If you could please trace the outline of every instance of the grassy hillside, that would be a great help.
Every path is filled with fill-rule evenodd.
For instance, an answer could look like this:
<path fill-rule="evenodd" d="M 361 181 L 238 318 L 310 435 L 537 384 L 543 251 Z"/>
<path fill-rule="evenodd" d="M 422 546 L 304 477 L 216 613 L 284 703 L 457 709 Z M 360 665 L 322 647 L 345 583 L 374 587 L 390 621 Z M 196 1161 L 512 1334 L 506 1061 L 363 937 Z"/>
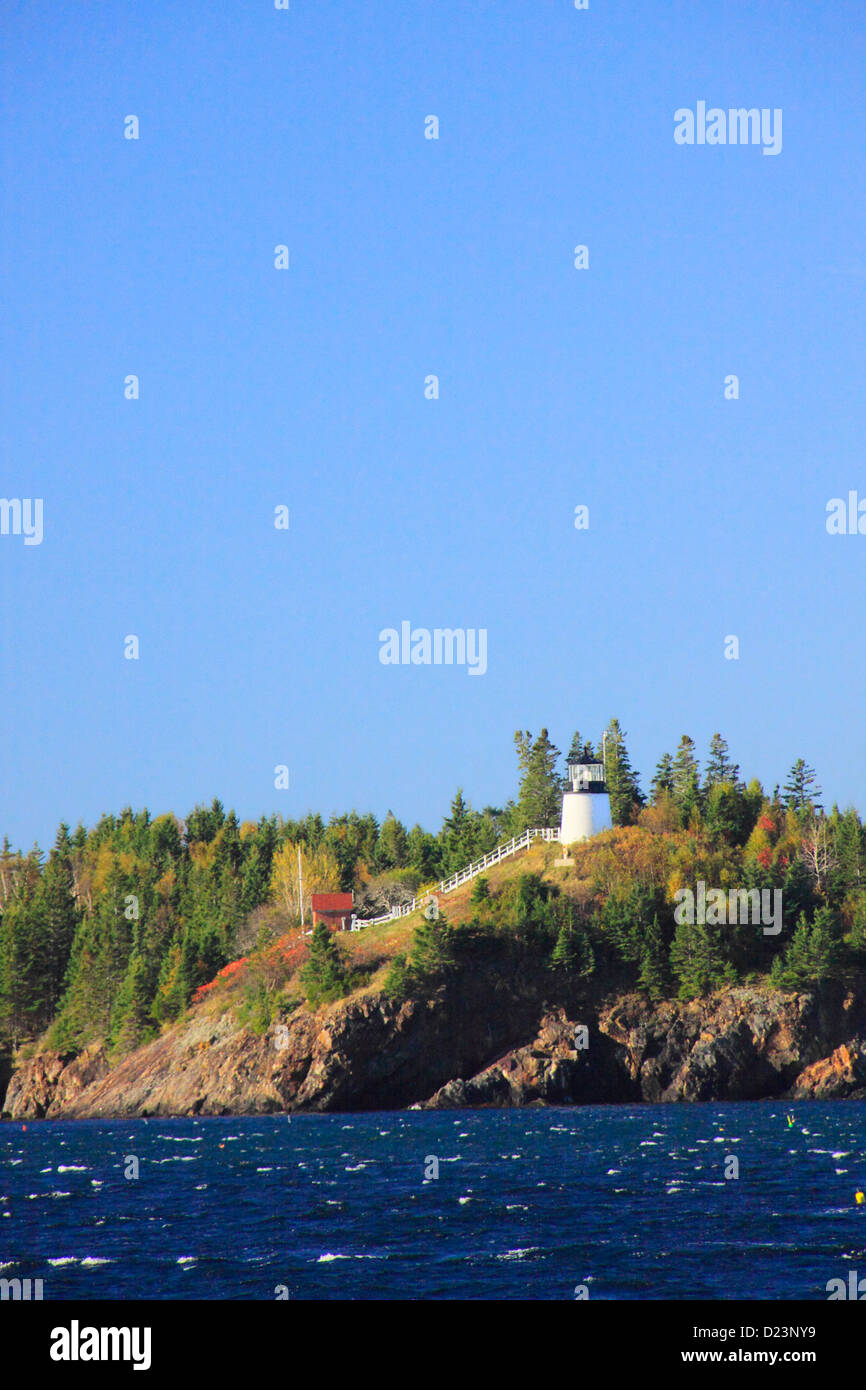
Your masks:
<path fill-rule="evenodd" d="M 430 923 L 420 908 L 405 917 L 330 938 L 323 929 L 315 939 L 294 933 L 248 958 L 210 990 L 213 1008 L 235 1007 L 248 1024 L 261 1030 L 305 1001 L 314 1007 L 348 995 L 385 988 L 395 998 L 430 995 L 456 973 L 491 967 L 507 972 L 545 969 L 607 989 L 636 990 L 655 1000 L 667 997 L 696 998 L 722 986 L 763 982 L 785 989 L 813 987 L 829 979 L 859 981 L 866 965 L 866 921 L 862 894 L 850 892 L 837 862 L 835 877 L 828 858 L 823 875 L 809 870 L 807 835 L 794 813 L 761 816 L 745 845 L 737 845 L 698 828 L 678 829 L 652 807 L 638 825 L 616 828 L 571 849 L 567 866 L 559 844 L 538 844 L 439 898 L 441 918 Z M 700 882 L 717 891 L 729 916 L 731 895 L 742 889 L 758 889 L 745 920 L 683 919 L 683 890 Z M 778 920 L 758 915 L 759 906 L 778 911 Z"/>

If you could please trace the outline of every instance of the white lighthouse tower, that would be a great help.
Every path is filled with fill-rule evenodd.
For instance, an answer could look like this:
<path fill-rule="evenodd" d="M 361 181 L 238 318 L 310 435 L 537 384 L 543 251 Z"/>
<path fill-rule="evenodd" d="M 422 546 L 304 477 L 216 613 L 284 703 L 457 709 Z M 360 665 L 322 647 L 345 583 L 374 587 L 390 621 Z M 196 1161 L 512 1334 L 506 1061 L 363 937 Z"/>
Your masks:
<path fill-rule="evenodd" d="M 605 780 L 605 763 L 577 756 L 568 760 L 567 767 L 570 789 L 563 794 L 560 836 L 560 843 L 564 846 L 586 839 L 612 826 L 610 803 Z"/>

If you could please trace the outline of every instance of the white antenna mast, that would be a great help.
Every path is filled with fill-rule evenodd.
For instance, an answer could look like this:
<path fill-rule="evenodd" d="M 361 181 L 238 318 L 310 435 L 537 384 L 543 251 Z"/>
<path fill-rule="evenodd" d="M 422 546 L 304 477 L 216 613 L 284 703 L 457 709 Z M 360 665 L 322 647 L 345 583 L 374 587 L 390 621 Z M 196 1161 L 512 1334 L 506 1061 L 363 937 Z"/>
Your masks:
<path fill-rule="evenodd" d="M 299 903 L 300 925 L 303 931 L 304 919 L 303 894 L 302 862 L 301 857 L 301 846 L 299 841 L 297 848 L 298 852 L 298 869 L 299 891 Z"/>

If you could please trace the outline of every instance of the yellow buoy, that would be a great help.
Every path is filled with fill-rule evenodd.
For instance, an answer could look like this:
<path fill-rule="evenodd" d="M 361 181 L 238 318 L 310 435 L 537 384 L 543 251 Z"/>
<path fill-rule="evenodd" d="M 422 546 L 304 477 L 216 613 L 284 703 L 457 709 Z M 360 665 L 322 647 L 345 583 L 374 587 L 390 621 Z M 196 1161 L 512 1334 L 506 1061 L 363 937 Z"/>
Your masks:
<path fill-rule="evenodd" d="M 866 1195 L 864 1195 L 863 1191 L 858 1190 L 855 1194 L 855 1200 L 858 1205 L 862 1205 L 866 1199 Z"/>

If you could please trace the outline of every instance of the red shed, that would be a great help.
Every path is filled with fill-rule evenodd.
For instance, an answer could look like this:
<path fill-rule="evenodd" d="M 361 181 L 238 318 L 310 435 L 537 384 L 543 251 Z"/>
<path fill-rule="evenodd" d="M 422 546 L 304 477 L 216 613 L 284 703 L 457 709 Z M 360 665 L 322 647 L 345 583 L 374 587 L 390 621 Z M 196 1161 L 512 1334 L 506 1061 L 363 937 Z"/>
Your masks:
<path fill-rule="evenodd" d="M 353 892 L 339 892 L 337 893 L 315 893 L 311 895 L 311 902 L 314 927 L 321 919 L 333 930 L 350 930 L 353 911 Z"/>

